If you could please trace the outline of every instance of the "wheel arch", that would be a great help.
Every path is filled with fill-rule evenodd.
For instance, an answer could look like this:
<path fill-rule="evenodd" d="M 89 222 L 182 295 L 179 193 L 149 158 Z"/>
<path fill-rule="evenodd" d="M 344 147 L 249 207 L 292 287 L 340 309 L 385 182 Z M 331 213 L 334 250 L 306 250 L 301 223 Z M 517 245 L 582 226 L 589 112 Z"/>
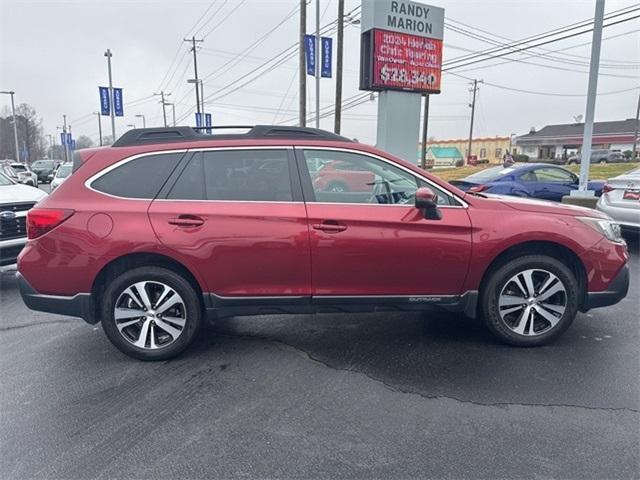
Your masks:
<path fill-rule="evenodd" d="M 95 323 L 99 322 L 100 302 L 108 280 L 128 270 L 139 267 L 146 266 L 152 266 L 163 267 L 173 271 L 184 277 L 192 286 L 196 293 L 204 312 L 205 307 L 202 287 L 192 272 L 184 265 L 180 262 L 168 256 L 156 253 L 137 252 L 127 254 L 114 259 L 102 267 L 94 280 L 91 291 L 95 318 Z"/>
<path fill-rule="evenodd" d="M 536 240 L 523 242 L 512 245 L 499 252 L 491 261 L 485 270 L 482 276 L 479 287 L 479 299 L 484 293 L 484 286 L 492 273 L 509 260 L 523 255 L 532 254 L 547 255 L 560 261 L 570 268 L 577 279 L 580 293 L 580 297 L 578 300 L 579 310 L 585 305 L 587 289 L 587 275 L 584 265 L 577 254 L 570 248 L 557 242 Z"/>

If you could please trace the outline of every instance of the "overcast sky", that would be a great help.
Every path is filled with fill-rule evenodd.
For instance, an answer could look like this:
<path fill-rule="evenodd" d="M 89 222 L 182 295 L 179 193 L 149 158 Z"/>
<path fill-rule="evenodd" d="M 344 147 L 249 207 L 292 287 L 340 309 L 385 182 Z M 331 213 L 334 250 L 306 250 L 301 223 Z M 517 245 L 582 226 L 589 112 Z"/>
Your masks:
<path fill-rule="evenodd" d="M 136 114 L 146 114 L 147 126 L 162 124 L 162 110 L 157 98 L 149 97 L 162 88 L 171 95 L 167 100 L 176 102 L 177 118 L 190 114 L 183 122 L 193 124 L 194 92 L 186 80 L 193 77 L 193 64 L 183 39 L 195 32 L 203 41 L 198 60 L 199 75 L 205 78 L 206 97 L 229 85 L 240 86 L 251 70 L 296 42 L 298 33 L 298 14 L 286 21 L 237 64 L 224 65 L 274 27 L 296 8 L 298 0 L 229 0 L 175 1 L 104 0 L 56 1 L 0 0 L 0 90 L 16 90 L 16 102 L 32 104 L 44 121 L 45 133 L 54 134 L 65 113 L 73 127 L 74 137 L 84 134 L 98 140 L 97 118 L 89 114 L 99 109 L 98 85 L 108 85 L 105 49 L 112 49 L 114 85 L 124 88 L 125 117 L 117 119 L 117 134 L 121 134 L 129 124 L 143 124 Z M 512 56 L 538 65 L 494 60 L 458 70 L 457 74 L 485 80 L 479 94 L 475 131 L 478 137 L 527 133 L 531 126 L 570 122 L 585 111 L 589 44 L 554 53 L 555 62 L 541 57 Z M 435 0 L 429 3 L 445 8 L 445 17 L 505 38 L 520 39 L 593 17 L 595 1 Z M 207 104 L 216 124 L 247 124 L 283 122 L 297 117 L 297 55 L 255 81 Z M 640 18 L 604 29 L 602 67 L 597 89 L 601 93 L 637 89 L 597 98 L 596 121 L 633 118 L 637 102 L 640 71 Z M 469 133 L 469 81 L 451 74 L 443 76 L 442 93 L 432 97 L 429 135 L 439 139 L 464 137 Z M 342 133 L 368 143 L 375 143 L 375 100 L 345 111 Z M 345 98 L 358 94 L 359 26 L 348 26 L 345 31 Z M 491 45 L 445 29 L 444 61 Z M 321 105 L 329 109 L 334 99 L 334 79 L 322 79 Z M 552 51 L 590 42 L 591 33 L 545 46 Z M 337 0 L 321 0 L 323 26 L 337 16 Z M 638 4 L 632 0 L 607 0 L 605 13 Z M 545 96 L 507 90 L 486 83 L 530 91 L 581 96 Z M 308 10 L 309 30 L 315 25 L 313 3 Z M 361 5 L 359 0 L 346 0 L 347 12 Z M 322 120 L 322 128 L 333 129 L 333 116 Z M 0 110 L 9 104 L 9 96 L 0 96 Z M 103 116 L 103 132 L 110 133 L 109 119 Z M 313 92 L 308 92 L 309 110 L 315 105 Z M 566 63 L 557 61 L 558 55 L 566 59 Z"/>

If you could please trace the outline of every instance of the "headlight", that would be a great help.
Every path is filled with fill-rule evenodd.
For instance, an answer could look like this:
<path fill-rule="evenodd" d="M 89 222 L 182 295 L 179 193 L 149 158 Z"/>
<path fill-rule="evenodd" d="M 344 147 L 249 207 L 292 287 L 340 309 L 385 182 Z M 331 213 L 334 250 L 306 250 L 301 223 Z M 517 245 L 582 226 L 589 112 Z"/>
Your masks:
<path fill-rule="evenodd" d="M 588 217 L 577 217 L 581 222 L 591 227 L 606 237 L 610 241 L 618 243 L 624 243 L 624 240 L 621 235 L 621 229 L 619 224 L 611 220 Z"/>

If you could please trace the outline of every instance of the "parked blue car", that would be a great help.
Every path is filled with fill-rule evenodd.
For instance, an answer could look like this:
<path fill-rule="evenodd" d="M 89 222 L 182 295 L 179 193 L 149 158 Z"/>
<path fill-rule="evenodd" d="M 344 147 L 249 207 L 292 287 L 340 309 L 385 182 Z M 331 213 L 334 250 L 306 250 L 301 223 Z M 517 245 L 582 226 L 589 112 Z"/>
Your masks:
<path fill-rule="evenodd" d="M 449 183 L 465 191 L 517 196 L 559 201 L 573 190 L 578 189 L 579 179 L 577 175 L 562 167 L 541 163 L 528 164 L 517 164 L 510 167 L 491 167 L 459 180 L 454 180 Z M 595 191 L 596 196 L 601 196 L 605 181 L 590 181 L 587 188 Z"/>

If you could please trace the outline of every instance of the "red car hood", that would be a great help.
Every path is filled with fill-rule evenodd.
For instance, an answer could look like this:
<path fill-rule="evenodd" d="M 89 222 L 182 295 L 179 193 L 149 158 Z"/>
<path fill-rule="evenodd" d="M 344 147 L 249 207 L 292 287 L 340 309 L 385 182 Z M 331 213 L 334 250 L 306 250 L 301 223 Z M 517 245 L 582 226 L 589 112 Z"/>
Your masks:
<path fill-rule="evenodd" d="M 531 199 L 511 196 L 487 194 L 483 197 L 483 201 L 494 202 L 498 202 L 506 206 L 515 210 L 540 213 L 554 214 L 559 215 L 591 217 L 609 219 L 607 215 L 594 209 L 567 204 L 535 199 Z M 468 193 L 465 197 L 470 197 Z M 474 199 L 479 197 L 473 196 Z"/>

